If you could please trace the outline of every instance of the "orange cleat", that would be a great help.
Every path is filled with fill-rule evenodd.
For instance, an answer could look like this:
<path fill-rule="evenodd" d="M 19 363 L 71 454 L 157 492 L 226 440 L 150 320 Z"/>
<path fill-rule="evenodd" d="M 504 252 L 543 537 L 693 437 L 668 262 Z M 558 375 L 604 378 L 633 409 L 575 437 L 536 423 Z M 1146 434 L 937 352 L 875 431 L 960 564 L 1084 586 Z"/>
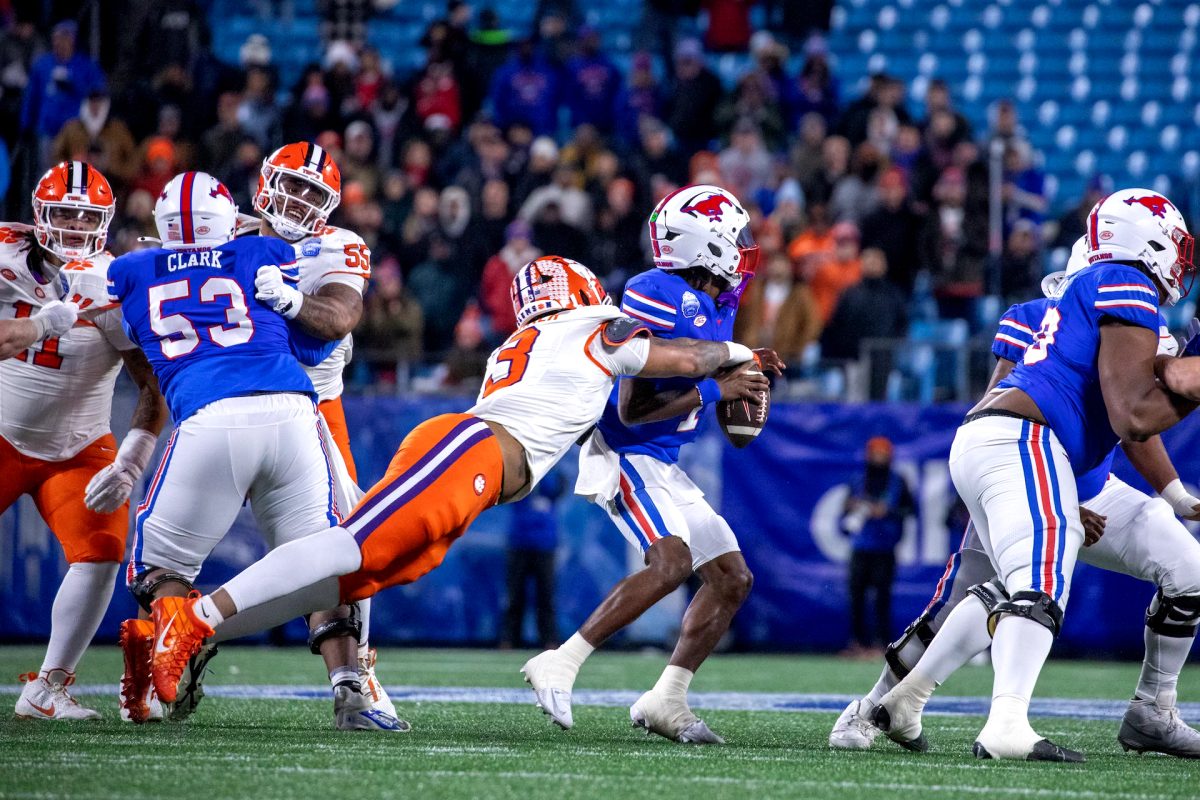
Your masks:
<path fill-rule="evenodd" d="M 205 639 L 214 633 L 213 629 L 196 615 L 195 606 L 201 596 L 198 591 L 192 591 L 187 598 L 175 597 L 165 597 L 154 600 L 151 605 L 155 637 L 152 658 L 152 672 L 155 689 L 161 701 L 169 703 L 176 701 L 178 683 L 189 661 L 201 648 Z"/>
<path fill-rule="evenodd" d="M 150 717 L 150 708 L 146 700 L 152 679 L 151 665 L 154 648 L 154 622 L 148 619 L 128 619 L 121 624 L 119 641 L 124 655 L 124 671 L 120 686 L 121 705 L 133 723 L 144 724 Z"/>

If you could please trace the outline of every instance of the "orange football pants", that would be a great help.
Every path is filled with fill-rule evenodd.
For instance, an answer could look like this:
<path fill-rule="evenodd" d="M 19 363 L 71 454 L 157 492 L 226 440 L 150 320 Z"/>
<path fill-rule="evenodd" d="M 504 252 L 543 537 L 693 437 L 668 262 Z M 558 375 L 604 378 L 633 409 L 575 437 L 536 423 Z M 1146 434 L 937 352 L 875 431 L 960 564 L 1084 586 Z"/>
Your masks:
<path fill-rule="evenodd" d="M 86 508 L 84 501 L 85 488 L 95 473 L 116 460 L 117 444 L 112 434 L 107 434 L 94 441 L 70 459 L 55 462 L 27 457 L 0 436 L 0 513 L 12 506 L 22 494 L 29 494 L 43 519 L 57 538 L 69 563 L 96 562 L 118 562 L 123 559 L 129 521 L 128 502 L 110 514 L 99 514 Z"/>
<path fill-rule="evenodd" d="M 352 480 L 357 484 L 358 480 L 356 467 L 350 447 L 350 440 L 343 406 L 340 396 L 329 400 L 323 401 L 318 404 L 318 408 L 343 459 Z"/>
<path fill-rule="evenodd" d="M 422 423 L 405 438 L 382 479 L 369 490 L 342 526 L 354 536 L 362 551 L 361 569 L 339 579 L 342 602 L 364 599 L 388 587 L 413 582 L 441 564 L 451 544 L 465 532 L 472 521 L 499 499 L 503 474 L 503 451 L 485 421 L 467 414 L 444 414 Z"/>

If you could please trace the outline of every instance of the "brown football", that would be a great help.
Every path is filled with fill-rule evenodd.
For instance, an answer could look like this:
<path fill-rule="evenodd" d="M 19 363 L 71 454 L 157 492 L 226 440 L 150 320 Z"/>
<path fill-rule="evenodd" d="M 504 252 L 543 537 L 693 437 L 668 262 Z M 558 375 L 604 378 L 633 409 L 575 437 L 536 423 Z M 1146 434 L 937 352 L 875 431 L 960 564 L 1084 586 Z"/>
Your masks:
<path fill-rule="evenodd" d="M 771 398 L 769 388 L 760 393 L 760 402 L 756 405 L 746 400 L 731 400 L 719 402 L 717 406 L 717 418 L 721 428 L 732 445 L 737 448 L 743 448 L 756 439 L 766 425 L 769 414 Z"/>

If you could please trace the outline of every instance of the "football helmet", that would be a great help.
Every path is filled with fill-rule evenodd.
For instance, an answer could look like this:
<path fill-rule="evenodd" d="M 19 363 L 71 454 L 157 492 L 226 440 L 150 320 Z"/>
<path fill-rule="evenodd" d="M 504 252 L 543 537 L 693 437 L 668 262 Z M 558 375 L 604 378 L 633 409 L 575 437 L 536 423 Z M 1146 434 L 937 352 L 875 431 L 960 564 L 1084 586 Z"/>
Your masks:
<path fill-rule="evenodd" d="M 155 222 L 163 247 L 174 249 L 218 246 L 233 238 L 238 219 L 238 209 L 230 192 L 222 183 L 210 174 L 202 172 L 185 172 L 172 178 L 159 196 L 154 209 Z"/>
<path fill-rule="evenodd" d="M 713 185 L 690 185 L 667 195 L 649 216 L 648 224 L 654 265 L 663 270 L 680 270 L 698 266 L 727 282 L 730 288 L 737 288 L 746 277 L 753 275 L 758 263 L 759 250 L 751 233 L 749 215 L 732 193 Z"/>
<path fill-rule="evenodd" d="M 101 173 L 86 162 L 66 160 L 51 168 L 41 177 L 32 194 L 35 236 L 40 246 L 65 261 L 85 260 L 103 252 L 107 239 L 108 228 L 115 214 L 115 200 L 109 183 Z"/>
<path fill-rule="evenodd" d="M 1040 285 L 1044 296 L 1048 298 L 1059 296 L 1065 287 L 1067 279 L 1089 266 L 1088 261 L 1088 236 L 1082 236 L 1077 239 L 1073 245 L 1065 269 L 1048 274 L 1042 280 Z"/>
<path fill-rule="evenodd" d="M 595 305 L 611 305 L 611 300 L 597 278 L 588 268 L 573 260 L 557 256 L 544 256 L 525 265 L 515 274 L 510 291 L 518 327 L 548 313 Z"/>
<path fill-rule="evenodd" d="M 1174 305 L 1189 289 L 1194 273 L 1193 257 L 1194 241 L 1179 210 L 1163 195 L 1148 189 L 1131 188 L 1117 191 L 1100 200 L 1092 209 L 1087 219 L 1087 263 L 1092 264 L 1106 260 L 1139 262 L 1153 276 L 1166 296 L 1165 305 Z"/>
<path fill-rule="evenodd" d="M 291 242 L 319 233 L 340 201 L 341 177 L 339 169 L 325 149 L 313 143 L 301 142 L 284 145 L 263 161 L 255 201 L 255 208 L 271 225 L 275 232 Z"/>

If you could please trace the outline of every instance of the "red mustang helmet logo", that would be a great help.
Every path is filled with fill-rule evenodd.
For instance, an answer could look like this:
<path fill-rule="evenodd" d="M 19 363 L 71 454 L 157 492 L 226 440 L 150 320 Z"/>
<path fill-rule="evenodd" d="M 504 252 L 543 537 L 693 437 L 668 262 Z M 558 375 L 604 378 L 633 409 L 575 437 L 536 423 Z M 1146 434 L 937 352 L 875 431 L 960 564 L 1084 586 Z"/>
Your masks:
<path fill-rule="evenodd" d="M 717 222 L 722 221 L 722 205 L 733 205 L 727 197 L 717 194 L 712 194 L 699 202 L 690 203 L 682 207 L 681 211 L 697 215 L 705 215 L 710 221 Z"/>
<path fill-rule="evenodd" d="M 1165 218 L 1166 208 L 1172 205 L 1168 199 L 1158 195 L 1152 195 L 1143 197 L 1131 197 L 1124 200 L 1125 205 L 1132 206 L 1135 202 L 1148 210 L 1155 216 L 1161 218 Z"/>
<path fill-rule="evenodd" d="M 217 182 L 216 188 L 212 189 L 210 192 L 210 196 L 214 198 L 220 196 L 224 196 L 232 204 L 236 205 L 233 197 L 227 188 L 221 182 Z"/>

